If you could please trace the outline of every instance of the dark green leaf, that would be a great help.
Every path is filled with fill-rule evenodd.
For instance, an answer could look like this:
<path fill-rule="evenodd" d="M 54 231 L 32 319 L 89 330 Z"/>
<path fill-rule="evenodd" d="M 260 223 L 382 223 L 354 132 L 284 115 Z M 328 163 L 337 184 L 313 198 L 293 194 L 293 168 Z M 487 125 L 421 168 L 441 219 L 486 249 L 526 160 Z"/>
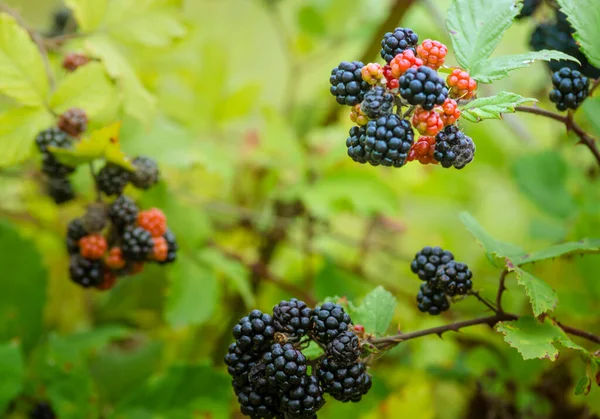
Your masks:
<path fill-rule="evenodd" d="M 352 314 L 354 324 L 362 324 L 367 332 L 381 335 L 386 332 L 393 318 L 396 301 L 393 295 L 387 291 L 380 285 L 364 298 L 362 302 Z"/>
<path fill-rule="evenodd" d="M 598 4 L 596 0 L 558 0 L 562 12 L 566 14 L 575 31 L 574 36 L 586 56 L 592 65 L 600 68 L 600 44 L 597 39 L 600 39 L 600 13 L 598 13 Z"/>
<path fill-rule="evenodd" d="M 305 5 L 299 10 L 298 15 L 298 22 L 301 29 L 305 32 L 312 35 L 324 35 L 326 28 L 324 23 L 323 18 L 319 12 L 314 6 L 310 5 Z"/>
<path fill-rule="evenodd" d="M 3 377 L 0 381 L 0 412 L 4 412 L 12 399 L 19 394 L 22 389 L 25 372 L 24 370 L 23 359 L 20 349 L 20 345 L 15 341 L 11 342 L 0 344 L 0 377 Z"/>
<path fill-rule="evenodd" d="M 532 305 L 533 312 L 536 317 L 542 314 L 555 309 L 558 299 L 556 292 L 545 282 L 541 279 L 528 272 L 516 267 L 509 261 L 507 261 L 510 270 L 516 273 L 518 284 L 524 287 Z"/>
<path fill-rule="evenodd" d="M 542 250 L 526 254 L 511 261 L 516 266 L 520 266 L 528 264 L 566 256 L 575 254 L 600 253 L 600 239 L 583 239 L 576 242 L 570 242 L 558 244 Z"/>

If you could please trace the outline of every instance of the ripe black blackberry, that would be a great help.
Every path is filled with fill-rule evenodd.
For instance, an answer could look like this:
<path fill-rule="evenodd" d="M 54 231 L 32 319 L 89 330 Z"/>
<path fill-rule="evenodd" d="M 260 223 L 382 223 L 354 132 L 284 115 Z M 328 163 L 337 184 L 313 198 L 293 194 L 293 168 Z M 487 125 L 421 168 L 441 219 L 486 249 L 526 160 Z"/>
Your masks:
<path fill-rule="evenodd" d="M 524 0 L 522 9 L 521 9 L 520 13 L 516 17 L 517 21 L 518 20 L 532 16 L 542 3 L 542 0 Z"/>
<path fill-rule="evenodd" d="M 121 166 L 108 162 L 98 173 L 96 176 L 96 182 L 100 190 L 107 195 L 120 195 L 129 181 L 131 176 L 131 173 Z"/>
<path fill-rule="evenodd" d="M 364 135 L 366 131 L 365 127 L 355 126 L 349 130 L 349 136 L 346 141 L 347 151 L 349 157 L 356 162 L 363 164 L 368 162 L 365 150 L 362 144 L 364 141 Z"/>
<path fill-rule="evenodd" d="M 259 360 L 258 355 L 248 352 L 242 351 L 235 342 L 229 346 L 227 354 L 224 359 L 225 363 L 228 367 L 228 372 L 233 379 L 234 385 L 240 386 L 249 385 L 248 375 L 253 367 L 256 365 Z"/>
<path fill-rule="evenodd" d="M 366 158 L 369 163 L 373 165 L 378 165 L 398 167 L 402 167 L 406 162 L 409 152 L 414 141 L 414 132 L 409 121 L 403 119 L 394 113 L 368 122 L 365 128 L 364 143 L 362 144 L 366 154 Z"/>
<path fill-rule="evenodd" d="M 576 70 L 572 70 L 568 67 L 564 67 L 552 75 L 552 83 L 554 88 L 549 95 L 550 100 L 556 104 L 556 108 L 561 111 L 568 109 L 577 109 L 587 97 L 589 93 L 589 79 Z"/>
<path fill-rule="evenodd" d="M 362 78 L 361 70 L 364 64 L 358 61 L 350 62 L 345 61 L 340 63 L 338 67 L 334 68 L 331 73 L 330 80 L 331 85 L 330 90 L 331 94 L 336 97 L 336 100 L 339 104 L 353 106 L 361 102 L 364 98 L 365 93 L 369 90 L 370 86 Z"/>
<path fill-rule="evenodd" d="M 48 178 L 46 185 L 46 191 L 49 196 L 53 199 L 56 204 L 62 204 L 70 201 L 74 199 L 75 195 L 72 184 L 68 178 L 57 177 L 55 178 Z"/>
<path fill-rule="evenodd" d="M 134 261 L 144 261 L 148 259 L 153 249 L 153 242 L 151 233 L 139 227 L 133 226 L 127 226 L 124 230 L 121 236 L 121 247 L 123 255 L 127 260 Z"/>
<path fill-rule="evenodd" d="M 316 414 L 323 406 L 325 402 L 323 395 L 323 390 L 316 376 L 305 376 L 300 384 L 282 395 L 281 400 L 281 410 L 289 419 L 309 419 L 316 418 Z"/>
<path fill-rule="evenodd" d="M 444 291 L 448 296 L 465 295 L 472 287 L 472 278 L 473 274 L 466 264 L 454 261 L 451 261 L 446 264 L 440 266 L 436 272 L 436 276 L 434 280 L 435 286 Z"/>
<path fill-rule="evenodd" d="M 171 263 L 175 261 L 177 257 L 178 245 L 176 239 L 176 237 L 173 232 L 168 228 L 167 231 L 163 236 L 167 242 L 168 248 L 167 258 L 163 261 L 157 262 L 160 264 L 166 264 Z"/>
<path fill-rule="evenodd" d="M 439 161 L 441 165 L 445 168 L 453 167 L 457 169 L 462 169 L 473 160 L 476 149 L 475 145 L 470 137 L 466 136 L 457 125 L 450 125 L 437 134 L 434 155 L 435 160 Z"/>
<path fill-rule="evenodd" d="M 265 367 L 264 372 L 269 388 L 274 391 L 287 391 L 294 387 L 300 385 L 307 372 L 306 359 L 300 350 L 296 349 L 291 343 L 282 344 L 276 343 L 271 346 L 270 350 L 264 353 L 261 362 Z"/>
<path fill-rule="evenodd" d="M 338 335 L 329 345 L 327 349 L 327 354 L 330 358 L 332 362 L 334 362 L 339 366 L 347 366 L 355 362 L 359 359 L 361 352 L 358 336 L 354 332 L 346 331 Z"/>
<path fill-rule="evenodd" d="M 71 280 L 80 285 L 87 288 L 99 285 L 103 281 L 104 275 L 104 266 L 101 260 L 91 260 L 84 258 L 77 254 L 71 255 L 69 270 Z"/>
<path fill-rule="evenodd" d="M 121 195 L 110 205 L 109 216 L 111 221 L 116 228 L 122 231 L 127 226 L 136 224 L 136 222 L 139 210 L 137 206 L 133 200 L 127 196 Z"/>
<path fill-rule="evenodd" d="M 313 316 L 314 328 L 312 332 L 314 339 L 318 342 L 325 345 L 329 344 L 332 341 L 341 333 L 347 331 L 352 322 L 350 316 L 346 313 L 341 305 L 328 302 L 320 306 L 317 306 L 313 311 Z"/>
<path fill-rule="evenodd" d="M 366 371 L 366 365 L 362 363 L 358 362 L 346 367 L 342 367 L 329 357 L 325 357 L 320 363 L 317 375 L 324 391 L 333 396 L 336 400 L 344 402 L 356 402 L 360 401 L 363 395 L 367 394 L 372 384 L 371 377 Z"/>
<path fill-rule="evenodd" d="M 63 148 L 67 148 L 72 147 L 73 139 L 64 132 L 56 127 L 52 127 L 42 131 L 38 133 L 35 140 L 38 148 L 42 153 L 47 154 L 51 153 L 48 147 Z"/>
<path fill-rule="evenodd" d="M 146 156 L 138 156 L 131 162 L 135 167 L 135 171 L 131 175 L 131 183 L 136 187 L 140 189 L 148 189 L 156 184 L 159 180 L 159 169 L 156 161 Z"/>
<path fill-rule="evenodd" d="M 418 252 L 417 252 L 411 264 L 411 268 L 412 272 L 418 275 L 419 279 L 426 281 L 434 279 L 438 268 L 442 265 L 455 259 L 451 252 L 444 250 L 438 246 L 434 247 L 426 246 Z"/>
<path fill-rule="evenodd" d="M 371 119 L 375 119 L 390 114 L 394 105 L 395 96 L 382 86 L 376 86 L 365 94 L 364 98 L 361 104 L 361 109 L 363 113 L 367 115 Z"/>
<path fill-rule="evenodd" d="M 29 413 L 29 419 L 55 419 L 56 416 L 51 406 L 48 402 L 38 402 Z"/>
<path fill-rule="evenodd" d="M 382 48 L 380 52 L 381 57 L 389 64 L 390 62 L 396 55 L 401 53 L 408 49 L 412 50 L 416 55 L 416 48 L 418 44 L 418 35 L 408 28 L 397 28 L 392 32 L 387 32 L 381 42 Z"/>
<path fill-rule="evenodd" d="M 293 337 L 298 338 L 303 336 L 313 328 L 312 309 L 307 306 L 304 302 L 292 297 L 292 299 L 288 301 L 282 301 L 273 308 L 273 321 L 276 332 L 285 333 Z"/>
<path fill-rule="evenodd" d="M 436 71 L 426 66 L 422 66 L 417 68 L 410 68 L 399 78 L 399 93 L 406 101 L 412 105 L 420 105 L 426 110 L 431 110 L 436 105 L 442 105 L 448 97 L 448 89 L 443 78 L 439 77 Z"/>
<path fill-rule="evenodd" d="M 421 312 L 428 313 L 432 315 L 438 315 L 449 309 L 449 302 L 443 290 L 436 287 L 431 287 L 429 283 L 426 282 L 421 284 L 420 289 L 417 296 L 418 308 Z"/>
<path fill-rule="evenodd" d="M 283 419 L 283 415 L 279 410 L 279 398 L 272 394 L 261 392 L 250 385 L 245 386 L 233 386 L 240 405 L 241 413 L 253 419 Z"/>
<path fill-rule="evenodd" d="M 79 247 L 78 243 L 80 239 L 88 234 L 88 232 L 85 228 L 81 219 L 79 218 L 75 218 L 69 222 L 67 229 L 66 238 L 66 242 L 68 253 L 72 255 L 79 253 Z"/>
<path fill-rule="evenodd" d="M 240 319 L 237 325 L 235 325 L 232 332 L 238 346 L 242 351 L 259 353 L 268 347 L 273 342 L 274 332 L 273 320 L 271 316 L 263 313 L 259 310 L 252 310 L 248 315 Z"/>
<path fill-rule="evenodd" d="M 64 177 L 74 172 L 75 168 L 61 163 L 54 155 L 47 153 L 42 155 L 42 172 L 46 174 L 49 178 L 59 178 Z"/>

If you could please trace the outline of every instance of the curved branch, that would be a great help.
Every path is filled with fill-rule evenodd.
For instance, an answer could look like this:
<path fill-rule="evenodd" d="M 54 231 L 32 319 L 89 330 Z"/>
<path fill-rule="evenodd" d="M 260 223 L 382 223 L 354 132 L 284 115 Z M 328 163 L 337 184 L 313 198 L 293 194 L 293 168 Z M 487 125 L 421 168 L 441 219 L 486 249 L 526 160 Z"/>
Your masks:
<path fill-rule="evenodd" d="M 496 306 L 498 310 L 498 312 L 502 313 L 504 312 L 502 306 L 502 296 L 505 290 L 506 290 L 505 283 L 506 278 L 509 273 L 508 269 L 504 269 L 500 277 L 498 290 L 496 298 Z"/>

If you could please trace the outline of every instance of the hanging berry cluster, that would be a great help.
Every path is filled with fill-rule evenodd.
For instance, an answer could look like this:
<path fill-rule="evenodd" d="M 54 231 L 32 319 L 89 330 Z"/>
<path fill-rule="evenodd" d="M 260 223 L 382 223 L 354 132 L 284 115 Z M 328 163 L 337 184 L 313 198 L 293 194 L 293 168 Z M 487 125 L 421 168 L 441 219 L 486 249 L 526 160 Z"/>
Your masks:
<path fill-rule="evenodd" d="M 438 73 L 444 62 L 448 51 L 446 46 L 438 41 L 428 39 L 419 44 L 417 34 L 406 28 L 397 28 L 392 32 L 386 33 L 382 42 L 381 56 L 387 63 L 383 66 L 377 63 L 364 64 L 358 61 L 341 63 L 331 71 L 330 91 L 340 105 L 351 106 L 350 119 L 357 125 L 351 128 L 346 144 L 349 156 L 357 163 L 401 167 L 408 162 L 416 160 L 423 164 L 441 164 L 444 168 L 454 167 L 460 170 L 473 160 L 475 149 L 472 139 L 464 134 L 456 124 L 461 115 L 457 101 L 461 99 L 470 99 L 475 96 L 477 85 L 467 72 L 457 68 L 451 70 L 445 81 Z M 415 138 L 415 129 L 420 136 Z"/>
<path fill-rule="evenodd" d="M 426 246 L 416 254 L 411 264 L 411 269 L 423 282 L 420 287 L 417 297 L 418 309 L 422 312 L 437 316 L 450 308 L 448 297 L 454 297 L 458 295 L 466 295 L 472 288 L 472 273 L 466 264 L 455 261 L 452 253 L 439 247 L 433 247 Z"/>
<path fill-rule="evenodd" d="M 122 193 L 128 184 L 144 191 L 159 182 L 159 171 L 157 163 L 153 159 L 139 155 L 132 160 L 133 171 L 108 161 L 98 172 L 93 174 L 98 197 L 97 202 L 89 204 L 86 214 L 69 222 L 66 237 L 67 250 L 70 256 L 69 274 L 72 280 L 83 287 L 94 287 L 104 290 L 112 288 L 116 282 L 117 277 L 139 273 L 147 261 L 163 264 L 175 261 L 178 248 L 174 234 L 168 229 L 166 215 L 159 209 L 139 210 L 134 201 Z M 56 155 L 56 149 L 71 149 L 88 126 L 85 112 L 80 109 L 71 109 L 60 116 L 56 127 L 51 127 L 39 133 L 36 138 L 36 143 L 42 155 L 42 171 L 46 177 L 48 193 L 58 205 L 75 199 L 75 193 L 69 177 L 77 168 L 60 162 Z M 105 197 L 117 196 L 112 202 L 106 202 Z"/>
<path fill-rule="evenodd" d="M 230 345 L 225 360 L 242 413 L 252 418 L 274 418 L 309 419 L 314 418 L 325 402 L 324 396 L 327 393 L 340 402 L 358 402 L 370 389 L 372 383 L 363 356 L 364 327 L 358 325 L 354 326 L 349 316 L 340 305 L 328 302 L 311 310 L 304 302 L 295 299 L 281 302 L 274 307 L 272 316 L 255 309 L 240 320 L 233 330 L 234 343 Z M 325 354 L 312 362 L 307 360 L 302 351 L 311 339 L 325 350 Z"/>

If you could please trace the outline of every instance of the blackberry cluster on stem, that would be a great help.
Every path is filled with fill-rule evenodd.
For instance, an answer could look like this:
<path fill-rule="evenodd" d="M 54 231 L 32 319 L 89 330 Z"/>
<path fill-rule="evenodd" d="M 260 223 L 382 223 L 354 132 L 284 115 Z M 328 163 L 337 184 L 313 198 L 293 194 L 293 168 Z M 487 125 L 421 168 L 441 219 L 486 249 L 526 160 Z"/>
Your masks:
<path fill-rule="evenodd" d="M 471 139 L 465 136 L 436 144 L 436 135 L 442 135 L 442 129 L 456 124 L 462 114 L 457 105 L 459 100 L 476 97 L 477 83 L 466 71 L 455 67 L 445 80 L 436 72 L 444 63 L 449 48 L 439 41 L 428 39 L 419 44 L 418 35 L 408 28 L 397 28 L 393 31 L 386 33 L 382 42 L 381 56 L 387 64 L 369 63 L 365 65 L 358 61 L 344 61 L 332 70 L 330 78 L 330 91 L 339 104 L 351 106 L 350 119 L 356 126 L 352 127 L 346 140 L 347 155 L 356 163 L 401 168 L 408 162 L 417 161 L 423 164 L 439 164 L 444 168 L 452 167 L 462 168 L 473 159 L 475 147 Z"/>
<path fill-rule="evenodd" d="M 358 402 L 371 388 L 371 378 L 367 372 L 367 365 L 361 361 L 363 335 L 359 337 L 353 330 L 362 330 L 359 326 L 351 328 L 352 320 L 341 305 L 327 302 L 313 309 L 296 298 L 286 301 L 282 301 L 274 307 L 271 315 L 255 309 L 241 319 L 232 331 L 235 342 L 231 344 L 224 359 L 228 372 L 232 378 L 232 384 L 243 414 L 253 419 L 266 418 L 313 419 L 325 402 L 325 393 L 343 402 Z M 310 363 L 301 351 L 311 339 L 325 350 L 324 354 Z"/>
<path fill-rule="evenodd" d="M 411 265 L 411 271 L 418 276 L 422 283 L 416 299 L 418 308 L 421 312 L 438 315 L 449 309 L 450 305 L 448 297 L 453 297 L 459 295 L 466 295 L 472 288 L 472 273 L 466 264 L 455 261 L 452 253 L 438 246 L 434 247 L 427 246 L 416 253 Z"/>

